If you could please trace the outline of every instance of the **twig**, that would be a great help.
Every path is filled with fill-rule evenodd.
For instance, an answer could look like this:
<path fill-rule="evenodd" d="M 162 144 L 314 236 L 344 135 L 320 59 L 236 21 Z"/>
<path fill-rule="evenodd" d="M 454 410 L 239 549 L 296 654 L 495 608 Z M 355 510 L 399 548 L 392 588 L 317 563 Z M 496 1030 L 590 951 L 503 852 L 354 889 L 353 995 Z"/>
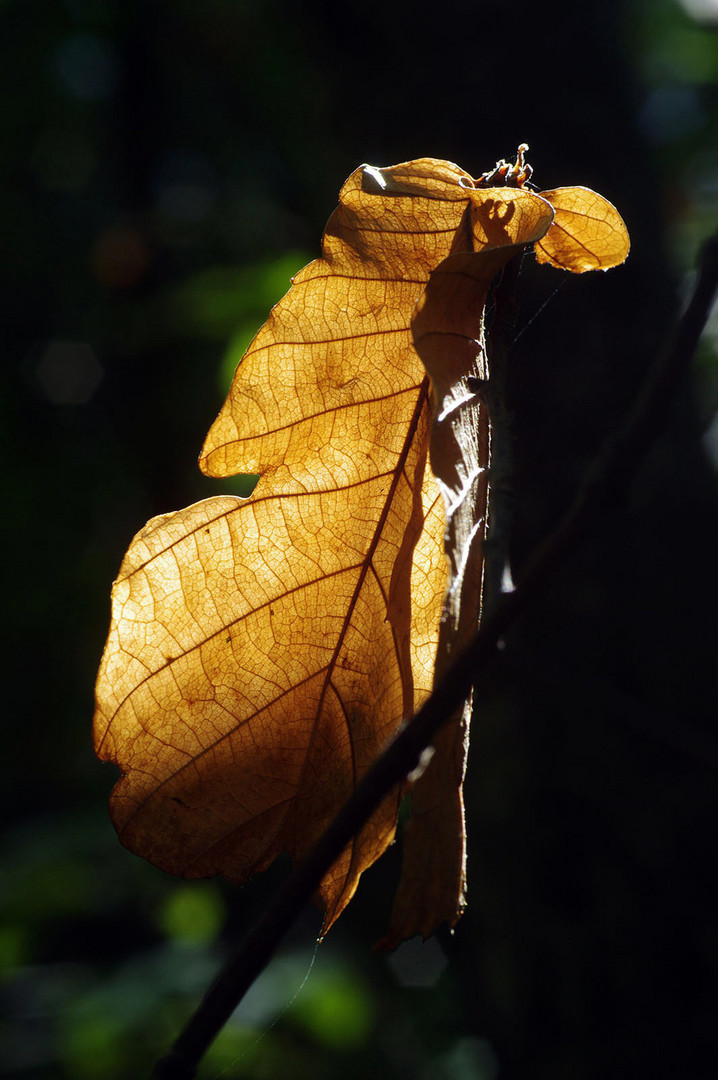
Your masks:
<path fill-rule="evenodd" d="M 490 485 L 488 535 L 484 543 L 485 558 L 483 612 L 489 611 L 504 591 L 512 589 L 512 578 L 510 552 L 515 500 L 513 484 L 513 440 L 512 423 L 506 396 L 510 343 L 514 337 L 518 310 L 517 287 L 523 253 L 511 260 L 504 268 L 494 291 L 494 316 L 488 335 L 489 379 L 486 385 L 485 396 L 490 418 L 490 458 L 489 481 Z"/>
<path fill-rule="evenodd" d="M 422 753 L 441 726 L 461 704 L 483 666 L 492 658 L 497 644 L 538 591 L 562 565 L 616 486 L 633 476 L 668 415 L 673 395 L 694 353 L 718 289 L 718 235 L 707 242 L 702 253 L 697 281 L 690 301 L 663 356 L 647 380 L 625 424 L 602 446 L 573 505 L 526 565 L 514 591 L 502 594 L 467 647 L 460 653 L 424 705 L 382 754 L 301 865 L 296 868 L 249 934 L 234 959 L 221 972 L 172 1048 L 158 1063 L 153 1074 L 154 1080 L 193 1080 L 199 1060 L 272 955 L 284 934 L 316 891 L 324 875 L 389 791 L 417 766 Z"/>

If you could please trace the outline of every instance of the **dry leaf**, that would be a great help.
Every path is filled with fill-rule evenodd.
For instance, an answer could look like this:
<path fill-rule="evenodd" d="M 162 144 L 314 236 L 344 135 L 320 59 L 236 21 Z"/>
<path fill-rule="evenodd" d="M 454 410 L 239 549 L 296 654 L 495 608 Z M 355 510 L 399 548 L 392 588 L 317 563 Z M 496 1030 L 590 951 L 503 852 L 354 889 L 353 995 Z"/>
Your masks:
<path fill-rule="evenodd" d="M 555 212 L 553 223 L 545 235 L 535 246 L 537 261 L 577 273 L 599 269 L 606 270 L 624 262 L 630 250 L 629 236 L 623 220 L 614 206 L 602 196 L 585 187 L 568 187 L 541 192 L 541 196 L 552 204 Z"/>
<path fill-rule="evenodd" d="M 433 269 L 443 264 L 426 293 L 426 311 L 443 272 L 459 281 L 451 255 L 485 250 L 478 287 L 470 270 L 475 308 L 468 315 L 459 295 L 446 310 L 455 334 L 475 336 L 474 361 L 482 363 L 481 317 L 488 277 L 522 245 L 548 229 L 553 212 L 544 198 L 515 188 L 481 188 L 459 168 L 447 162 L 424 158 L 387 169 L 359 168 L 347 181 L 325 232 L 321 257 L 303 270 L 254 340 L 238 370 L 230 395 L 205 444 L 200 465 L 211 476 L 258 472 L 262 477 L 250 500 L 220 496 L 150 521 L 132 542 L 114 587 L 112 625 L 98 677 L 95 737 L 98 756 L 118 764 L 123 774 L 111 797 L 111 814 L 123 844 L 164 869 L 185 876 L 223 875 L 238 882 L 270 864 L 282 850 L 301 860 L 399 726 L 431 691 L 446 575 L 443 501 L 426 461 L 432 414 L 429 382 L 412 343 L 411 313 Z M 404 934 L 455 919 L 463 872 L 463 730 L 458 719 L 436 750 L 434 771 L 415 787 L 415 805 L 430 804 L 424 827 L 446 837 L 453 881 L 437 888 L 435 913 L 408 907 L 401 918 Z M 401 790 L 388 796 L 320 885 L 328 928 L 348 902 L 362 873 L 392 841 Z M 471 554 L 471 587 L 452 615 L 459 635 L 476 625 L 480 587 L 480 549 Z M 431 458 L 456 377 L 441 362 L 431 372 L 440 409 Z M 435 467 L 446 493 L 468 464 L 451 452 Z M 468 524 L 449 514 L 449 555 L 456 571 Z M 485 517 L 485 471 L 464 509 Z M 488 433 L 483 418 L 477 459 L 484 471 Z M 437 765 L 441 773 L 451 790 L 437 795 Z"/>
<path fill-rule="evenodd" d="M 391 170 L 358 169 L 343 187 L 340 206 L 328 223 L 322 257 L 301 272 L 249 349 L 203 452 L 202 467 L 216 477 L 241 469 L 262 476 L 251 500 L 220 497 L 149 523 L 129 549 L 113 594 L 113 623 L 98 682 L 97 745 L 100 756 L 118 763 L 124 774 L 112 795 L 112 817 L 124 844 L 168 871 L 194 876 L 220 872 L 239 882 L 286 850 L 298 860 L 315 840 L 401 722 L 430 691 L 445 570 L 442 551 L 443 517 L 437 486 L 425 467 L 430 417 L 428 380 L 413 349 L 409 324 L 412 308 L 431 270 L 453 247 L 471 244 L 461 170 L 442 162 L 419 162 Z M 348 901 L 362 872 L 393 839 L 399 791 L 375 815 L 321 886 L 329 925 Z"/>
<path fill-rule="evenodd" d="M 487 227 L 474 229 L 474 237 L 493 235 L 496 247 L 476 241 L 477 252 L 452 255 L 436 268 L 415 310 L 412 325 L 415 346 L 431 378 L 435 411 L 430 444 L 431 466 L 442 492 L 447 523 L 445 544 L 449 567 L 449 578 L 440 627 L 435 676 L 440 679 L 458 649 L 464 646 L 476 630 L 481 606 L 484 537 L 487 523 L 490 437 L 487 409 L 480 388 L 491 377 L 484 339 L 484 307 L 492 279 L 509 260 L 545 233 L 553 218 L 552 207 L 529 191 L 505 189 L 502 202 L 490 197 L 478 210 Z M 390 949 L 418 932 L 427 937 L 444 921 L 454 926 L 465 904 L 466 865 L 463 791 L 472 703 L 469 697 L 460 713 L 444 726 L 434 743 L 434 753 L 411 791 L 412 813 L 404 829 L 402 873 L 393 908 L 391 928 L 378 947 Z M 503 222 L 502 236 L 497 236 L 496 222 Z"/>

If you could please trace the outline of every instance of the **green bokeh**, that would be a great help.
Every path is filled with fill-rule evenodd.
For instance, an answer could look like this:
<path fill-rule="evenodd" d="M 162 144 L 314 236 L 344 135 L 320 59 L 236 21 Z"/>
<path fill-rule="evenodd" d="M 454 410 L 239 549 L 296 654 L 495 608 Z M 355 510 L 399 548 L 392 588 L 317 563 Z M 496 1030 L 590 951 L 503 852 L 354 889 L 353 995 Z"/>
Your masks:
<path fill-rule="evenodd" d="M 355 980 L 349 981 L 343 972 L 337 971 L 324 975 L 318 973 L 305 987 L 292 1008 L 292 1016 L 317 1042 L 333 1050 L 350 1050 L 364 1044 L 372 1031 L 375 1021 L 374 1009 L 369 988 Z"/>
<path fill-rule="evenodd" d="M 179 943 L 194 945 L 209 943 L 215 939 L 221 930 L 226 917 L 226 911 L 224 901 L 218 889 L 213 883 L 202 883 L 183 884 L 167 895 L 157 916 L 158 927 L 171 939 Z"/>

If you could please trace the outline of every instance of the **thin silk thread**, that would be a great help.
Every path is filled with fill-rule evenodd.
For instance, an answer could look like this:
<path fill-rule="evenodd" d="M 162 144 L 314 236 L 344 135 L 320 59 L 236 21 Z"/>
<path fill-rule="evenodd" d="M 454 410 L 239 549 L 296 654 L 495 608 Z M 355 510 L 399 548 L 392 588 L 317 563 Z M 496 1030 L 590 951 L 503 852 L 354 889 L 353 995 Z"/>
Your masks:
<path fill-rule="evenodd" d="M 319 947 L 323 938 L 324 925 L 323 923 L 321 931 L 315 942 L 313 952 L 306 972 L 300 984 L 283 1009 L 243 1052 L 221 1069 L 218 1073 L 214 1074 L 211 1080 L 218 1080 L 256 1049 L 256 1048 L 283 1018 L 288 1012 L 304 988 L 308 981 L 316 960 Z"/>
<path fill-rule="evenodd" d="M 564 279 L 543 302 L 532 316 L 528 320 L 514 338 L 510 345 L 513 346 L 544 310 L 566 283 L 568 279 Z"/>

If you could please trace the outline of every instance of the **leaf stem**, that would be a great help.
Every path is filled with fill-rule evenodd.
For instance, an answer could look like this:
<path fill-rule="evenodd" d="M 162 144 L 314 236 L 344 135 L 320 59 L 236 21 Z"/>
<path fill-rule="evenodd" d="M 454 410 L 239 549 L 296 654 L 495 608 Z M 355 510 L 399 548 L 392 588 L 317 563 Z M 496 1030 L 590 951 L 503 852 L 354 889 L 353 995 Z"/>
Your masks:
<path fill-rule="evenodd" d="M 496 646 L 537 592 L 559 570 L 616 486 L 633 476 L 665 422 L 674 395 L 694 353 L 718 289 L 718 235 L 705 242 L 693 294 L 664 353 L 649 376 L 624 424 L 608 439 L 590 467 L 578 496 L 558 524 L 528 561 L 513 592 L 502 592 L 465 649 L 459 652 L 427 701 L 378 759 L 304 861 L 293 872 L 248 935 L 236 955 L 221 972 L 170 1051 L 155 1067 L 152 1080 L 193 1080 L 200 1059 L 275 950 L 336 859 L 389 791 L 417 766 L 422 753 L 445 722 L 451 717 L 495 652 Z"/>

